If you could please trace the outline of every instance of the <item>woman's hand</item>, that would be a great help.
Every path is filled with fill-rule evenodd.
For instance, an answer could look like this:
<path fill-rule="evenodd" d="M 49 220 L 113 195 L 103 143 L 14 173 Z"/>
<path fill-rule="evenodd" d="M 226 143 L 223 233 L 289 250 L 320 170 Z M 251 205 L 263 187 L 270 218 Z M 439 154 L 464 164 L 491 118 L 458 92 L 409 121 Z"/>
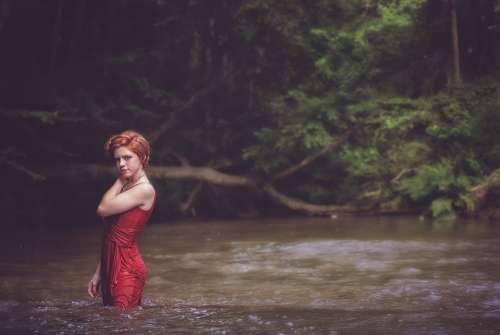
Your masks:
<path fill-rule="evenodd" d="M 100 273 L 98 273 L 96 272 L 91 279 L 88 284 L 88 294 L 93 298 L 99 296 L 100 286 L 101 282 L 101 278 Z"/>
<path fill-rule="evenodd" d="M 128 180 L 129 179 L 121 175 L 119 175 L 116 180 L 115 183 L 118 184 L 118 188 L 121 190 L 123 186 L 127 183 Z"/>
<path fill-rule="evenodd" d="M 131 188 L 125 192 L 114 194 L 108 191 L 103 197 L 97 209 L 97 215 L 101 217 L 107 217 L 125 212 L 133 208 L 145 205 L 146 204 L 152 204 L 155 196 L 155 191 L 151 184 L 147 183 L 140 183 L 135 187 Z"/>

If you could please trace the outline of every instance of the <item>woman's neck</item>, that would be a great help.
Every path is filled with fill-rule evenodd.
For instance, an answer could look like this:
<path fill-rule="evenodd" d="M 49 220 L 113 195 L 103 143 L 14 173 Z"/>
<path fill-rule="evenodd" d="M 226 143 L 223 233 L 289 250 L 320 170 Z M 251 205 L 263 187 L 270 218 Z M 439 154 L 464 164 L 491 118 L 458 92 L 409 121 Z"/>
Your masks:
<path fill-rule="evenodd" d="M 127 181 L 122 187 L 120 192 L 122 192 L 126 191 L 139 184 L 146 182 L 148 182 L 147 178 L 144 172 L 141 173 L 143 174 L 137 174 L 138 177 L 135 176 L 135 175 L 128 179 Z"/>
<path fill-rule="evenodd" d="M 144 178 L 146 176 L 144 171 L 139 171 L 134 175 L 129 178 L 128 183 L 129 184 L 133 184 Z"/>

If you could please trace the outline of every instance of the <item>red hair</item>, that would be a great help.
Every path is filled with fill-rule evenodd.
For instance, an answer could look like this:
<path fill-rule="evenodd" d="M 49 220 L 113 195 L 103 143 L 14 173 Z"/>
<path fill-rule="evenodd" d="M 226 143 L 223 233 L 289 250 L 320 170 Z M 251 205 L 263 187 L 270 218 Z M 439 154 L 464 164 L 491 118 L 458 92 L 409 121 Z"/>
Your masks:
<path fill-rule="evenodd" d="M 120 147 L 124 146 L 136 154 L 139 158 L 144 168 L 146 168 L 149 164 L 150 155 L 151 151 L 149 142 L 145 139 L 143 135 L 133 130 L 126 130 L 119 134 L 111 136 L 105 143 L 105 150 L 107 154 L 112 158 L 115 150 Z"/>

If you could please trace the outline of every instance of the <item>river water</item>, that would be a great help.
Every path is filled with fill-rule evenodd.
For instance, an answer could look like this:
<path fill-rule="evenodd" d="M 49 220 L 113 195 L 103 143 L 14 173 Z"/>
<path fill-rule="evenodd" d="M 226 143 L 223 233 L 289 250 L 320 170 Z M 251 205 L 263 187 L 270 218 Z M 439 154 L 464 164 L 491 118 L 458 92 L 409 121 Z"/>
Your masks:
<path fill-rule="evenodd" d="M 349 218 L 345 219 L 278 219 L 162 224 L 149 225 L 140 239 L 140 248 L 148 269 L 148 278 L 141 308 L 126 312 L 102 306 L 99 300 L 86 297 L 86 285 L 95 268 L 99 248 L 100 232 L 98 228 L 70 228 L 44 233 L 2 234 L 0 261 L 0 334 L 500 334 L 500 227 L 483 222 L 429 222 L 411 218 Z"/>

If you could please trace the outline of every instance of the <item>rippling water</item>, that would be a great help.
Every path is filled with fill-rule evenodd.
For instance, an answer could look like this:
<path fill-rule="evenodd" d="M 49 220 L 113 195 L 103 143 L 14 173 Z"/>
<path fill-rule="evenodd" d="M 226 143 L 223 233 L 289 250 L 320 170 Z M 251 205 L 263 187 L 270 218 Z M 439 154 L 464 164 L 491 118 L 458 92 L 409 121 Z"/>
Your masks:
<path fill-rule="evenodd" d="M 307 219 L 186 223 L 148 226 L 140 240 L 141 250 L 149 271 L 142 308 L 125 312 L 101 306 L 100 302 L 86 297 L 86 285 L 95 268 L 99 247 L 99 229 L 70 229 L 47 233 L 2 236 L 0 263 L 0 333 L 13 334 L 316 334 L 500 334 L 500 227 L 479 222 L 457 223 L 432 223 L 411 219 L 373 219 Z"/>

